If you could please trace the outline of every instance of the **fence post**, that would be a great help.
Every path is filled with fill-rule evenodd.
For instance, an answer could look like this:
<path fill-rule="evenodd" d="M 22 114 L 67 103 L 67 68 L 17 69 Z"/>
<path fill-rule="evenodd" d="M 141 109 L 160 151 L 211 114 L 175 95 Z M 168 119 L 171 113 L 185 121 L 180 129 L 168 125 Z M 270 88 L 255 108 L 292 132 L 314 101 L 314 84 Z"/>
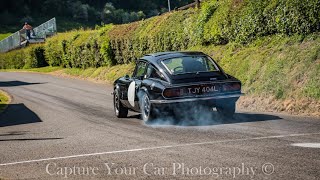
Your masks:
<path fill-rule="evenodd" d="M 21 46 L 21 38 L 20 31 L 18 31 L 19 42 L 19 46 Z"/>
<path fill-rule="evenodd" d="M 54 20 L 54 30 L 56 34 L 57 32 L 57 27 L 56 23 L 56 19 L 55 16 L 53 22 Z"/>

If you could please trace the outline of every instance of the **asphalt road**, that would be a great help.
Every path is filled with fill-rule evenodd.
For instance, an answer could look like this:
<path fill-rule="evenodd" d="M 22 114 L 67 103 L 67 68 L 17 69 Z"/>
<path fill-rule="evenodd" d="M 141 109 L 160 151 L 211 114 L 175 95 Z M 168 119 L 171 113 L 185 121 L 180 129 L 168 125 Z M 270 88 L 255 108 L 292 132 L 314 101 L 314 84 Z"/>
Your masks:
<path fill-rule="evenodd" d="M 145 125 L 136 113 L 131 113 L 129 118 L 119 120 L 114 117 L 111 92 L 113 87 L 84 81 L 63 78 L 47 75 L 28 73 L 10 73 L 0 72 L 0 88 L 10 93 L 13 97 L 13 102 L 5 112 L 0 115 L 0 179 L 152 179 L 303 179 L 320 179 L 320 119 L 267 113 L 238 112 L 233 120 L 223 122 L 214 115 L 211 122 L 203 119 L 185 120 L 177 125 L 169 125 L 166 119 L 162 120 L 168 125 Z"/>

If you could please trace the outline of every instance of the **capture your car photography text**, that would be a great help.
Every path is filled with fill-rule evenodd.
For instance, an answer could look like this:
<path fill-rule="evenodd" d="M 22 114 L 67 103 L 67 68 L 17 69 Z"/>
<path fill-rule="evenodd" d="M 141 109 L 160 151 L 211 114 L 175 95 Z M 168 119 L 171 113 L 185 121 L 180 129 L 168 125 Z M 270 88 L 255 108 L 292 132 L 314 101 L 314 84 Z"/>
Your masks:
<path fill-rule="evenodd" d="M 60 165 L 56 163 L 51 162 L 46 165 L 45 168 L 46 173 L 51 176 L 54 177 L 73 178 L 79 176 L 83 177 L 90 176 L 97 176 L 101 175 L 106 176 L 139 176 L 143 175 L 148 176 L 157 176 L 159 177 L 163 176 L 186 177 L 209 176 L 214 178 L 218 178 L 227 177 L 227 178 L 246 177 L 253 179 L 256 175 L 260 174 L 267 176 L 274 174 L 275 170 L 275 166 L 271 163 L 266 163 L 259 165 L 252 165 L 245 163 L 240 163 L 236 166 L 220 166 L 212 164 L 191 165 L 186 163 L 178 162 L 173 162 L 167 165 L 162 165 L 154 163 L 146 163 L 139 166 L 125 165 L 117 163 L 110 162 L 106 162 L 102 163 L 97 166 L 80 166 L 82 165 L 66 166 Z"/>

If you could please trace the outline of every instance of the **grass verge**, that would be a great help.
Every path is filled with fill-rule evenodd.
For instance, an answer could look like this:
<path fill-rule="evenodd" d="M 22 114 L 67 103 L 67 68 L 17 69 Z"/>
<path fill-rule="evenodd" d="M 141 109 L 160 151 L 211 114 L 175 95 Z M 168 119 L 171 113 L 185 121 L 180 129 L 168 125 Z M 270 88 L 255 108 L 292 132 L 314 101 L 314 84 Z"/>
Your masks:
<path fill-rule="evenodd" d="M 89 80 L 97 82 L 97 81 L 100 82 L 111 83 L 118 78 L 123 76 L 127 74 L 129 75 L 133 72 L 134 66 L 134 62 L 129 64 L 117 65 L 110 67 L 88 68 L 89 69 L 73 68 L 51 67 L 51 66 L 39 68 L 25 69 L 1 69 L 0 71 L 5 72 L 25 72 L 44 73 L 65 77 L 82 79 Z"/>
<path fill-rule="evenodd" d="M 10 96 L 5 92 L 1 90 L 0 91 L 0 113 L 4 111 L 7 107 L 11 100 Z"/>
<path fill-rule="evenodd" d="M 44 73 L 49 73 L 53 72 L 64 69 L 60 67 L 54 67 L 48 66 L 46 67 L 39 68 L 23 69 L 1 69 L 2 72 L 29 72 Z"/>
<path fill-rule="evenodd" d="M 103 81 L 110 83 L 111 83 L 118 78 L 123 76 L 127 74 L 130 75 L 133 71 L 134 67 L 134 63 L 129 63 L 131 64 L 115 65 L 117 66 L 108 67 L 90 68 L 86 69 L 72 68 L 67 68 L 62 70 L 62 72 L 66 75 L 68 75 L 81 78 L 81 79 L 85 79 Z"/>

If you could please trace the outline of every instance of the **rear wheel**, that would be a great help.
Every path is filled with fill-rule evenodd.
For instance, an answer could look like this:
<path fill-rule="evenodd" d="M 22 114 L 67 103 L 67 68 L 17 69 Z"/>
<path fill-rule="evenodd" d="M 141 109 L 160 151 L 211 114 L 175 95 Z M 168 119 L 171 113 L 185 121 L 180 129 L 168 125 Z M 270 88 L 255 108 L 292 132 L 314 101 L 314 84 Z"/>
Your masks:
<path fill-rule="evenodd" d="M 227 104 L 224 104 L 226 105 L 216 107 L 217 111 L 219 114 L 220 115 L 225 118 L 233 118 L 233 117 L 235 113 L 235 105 L 236 107 L 235 103 L 231 103 Z"/>
<path fill-rule="evenodd" d="M 124 107 L 121 102 L 120 99 L 119 93 L 118 90 L 115 90 L 114 93 L 114 99 L 113 97 L 114 107 L 115 115 L 119 118 L 123 118 L 127 117 L 128 113 L 128 108 Z"/>
<path fill-rule="evenodd" d="M 153 121 L 156 117 L 155 112 L 155 110 L 152 105 L 150 101 L 150 100 L 149 96 L 145 93 L 143 93 L 142 98 L 140 100 L 140 104 L 141 114 L 142 118 L 145 123 L 149 123 Z"/>

